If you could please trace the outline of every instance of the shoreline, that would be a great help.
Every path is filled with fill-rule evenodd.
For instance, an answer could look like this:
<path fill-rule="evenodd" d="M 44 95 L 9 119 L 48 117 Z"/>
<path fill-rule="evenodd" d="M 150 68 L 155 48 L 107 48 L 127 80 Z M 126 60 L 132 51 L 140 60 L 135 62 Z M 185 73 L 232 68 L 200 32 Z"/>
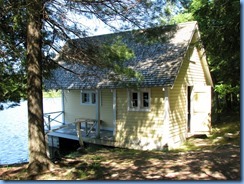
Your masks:
<path fill-rule="evenodd" d="M 17 163 L 5 164 L 0 164 L 0 168 L 13 167 L 19 167 L 25 165 L 26 165 L 30 162 L 25 162 L 21 163 Z"/>

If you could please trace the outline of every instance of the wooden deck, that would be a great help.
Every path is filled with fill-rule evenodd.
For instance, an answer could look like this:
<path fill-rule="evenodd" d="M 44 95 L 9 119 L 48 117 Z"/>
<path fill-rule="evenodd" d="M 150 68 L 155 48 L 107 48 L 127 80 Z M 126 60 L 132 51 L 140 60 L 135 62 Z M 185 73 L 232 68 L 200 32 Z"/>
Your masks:
<path fill-rule="evenodd" d="M 114 140 L 113 133 L 112 131 L 104 130 L 100 130 L 99 138 L 97 138 L 97 133 L 95 129 L 93 128 L 88 130 L 87 125 L 84 127 L 80 127 L 80 132 L 82 136 L 82 141 L 86 143 L 90 143 L 109 146 L 114 146 Z M 56 142 L 56 146 L 55 145 L 52 138 L 56 138 L 54 139 L 60 138 L 64 138 L 68 139 L 75 140 L 79 141 L 79 138 L 77 134 L 77 130 L 75 122 L 70 124 L 61 126 L 60 127 L 50 131 L 47 133 L 49 140 L 48 138 L 48 142 L 49 146 L 58 147 Z M 87 136 L 87 134 L 89 130 L 89 134 Z M 52 140 L 53 141 L 50 141 L 50 137 Z"/>

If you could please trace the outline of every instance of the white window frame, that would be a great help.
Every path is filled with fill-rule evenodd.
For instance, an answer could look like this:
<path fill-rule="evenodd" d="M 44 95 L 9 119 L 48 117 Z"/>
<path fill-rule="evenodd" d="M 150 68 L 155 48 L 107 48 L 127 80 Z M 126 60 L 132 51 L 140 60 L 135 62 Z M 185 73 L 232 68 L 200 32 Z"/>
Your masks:
<path fill-rule="evenodd" d="M 133 90 L 127 90 L 128 107 L 127 110 L 130 111 L 150 111 L 151 107 L 151 90 L 149 89 L 143 89 L 135 90 L 131 89 Z M 143 107 L 143 93 L 146 93 L 144 92 L 148 93 L 148 107 Z M 132 95 L 133 93 L 137 93 L 137 107 L 133 107 Z"/>
<path fill-rule="evenodd" d="M 83 105 L 96 105 L 97 99 L 96 100 L 97 96 L 95 91 L 81 90 L 80 97 L 80 104 Z M 84 95 L 87 94 L 88 96 L 88 100 L 87 102 L 83 102 L 83 95 Z"/>

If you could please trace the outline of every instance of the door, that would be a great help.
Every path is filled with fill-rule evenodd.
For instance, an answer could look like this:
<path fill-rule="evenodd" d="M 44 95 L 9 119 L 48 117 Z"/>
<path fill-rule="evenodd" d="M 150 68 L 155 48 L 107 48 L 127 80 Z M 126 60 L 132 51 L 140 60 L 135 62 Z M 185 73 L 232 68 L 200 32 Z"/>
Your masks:
<path fill-rule="evenodd" d="M 191 107 L 191 115 L 190 130 L 191 134 L 209 134 L 211 130 L 211 86 L 196 85 L 198 86 L 194 86 L 192 91 Z"/>

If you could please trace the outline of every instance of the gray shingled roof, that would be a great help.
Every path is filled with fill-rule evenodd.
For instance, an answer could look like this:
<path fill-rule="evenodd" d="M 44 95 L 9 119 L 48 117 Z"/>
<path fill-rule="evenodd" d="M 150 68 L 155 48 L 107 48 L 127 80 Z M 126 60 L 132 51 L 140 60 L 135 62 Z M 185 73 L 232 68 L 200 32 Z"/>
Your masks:
<path fill-rule="evenodd" d="M 62 68 L 53 69 L 52 77 L 44 80 L 45 87 L 48 89 L 85 89 L 108 88 L 119 88 L 124 87 L 127 85 L 136 84 L 140 87 L 170 86 L 173 86 L 175 80 L 179 72 L 185 55 L 194 33 L 197 28 L 197 21 L 179 24 L 176 26 L 176 30 L 171 38 L 166 42 L 158 42 L 150 44 L 145 44 L 135 41 L 134 34 L 131 32 L 125 32 L 103 35 L 88 38 L 84 38 L 88 41 L 100 40 L 100 41 L 112 39 L 115 36 L 121 36 L 126 44 L 134 51 L 135 57 L 127 62 L 127 66 L 140 73 L 144 76 L 143 80 L 138 84 L 136 79 L 129 79 L 125 78 L 121 81 L 113 81 L 108 78 L 110 78 L 109 71 L 104 69 L 100 69 L 94 66 L 86 66 L 75 63 L 63 62 L 62 66 L 75 72 L 75 74 Z"/>

